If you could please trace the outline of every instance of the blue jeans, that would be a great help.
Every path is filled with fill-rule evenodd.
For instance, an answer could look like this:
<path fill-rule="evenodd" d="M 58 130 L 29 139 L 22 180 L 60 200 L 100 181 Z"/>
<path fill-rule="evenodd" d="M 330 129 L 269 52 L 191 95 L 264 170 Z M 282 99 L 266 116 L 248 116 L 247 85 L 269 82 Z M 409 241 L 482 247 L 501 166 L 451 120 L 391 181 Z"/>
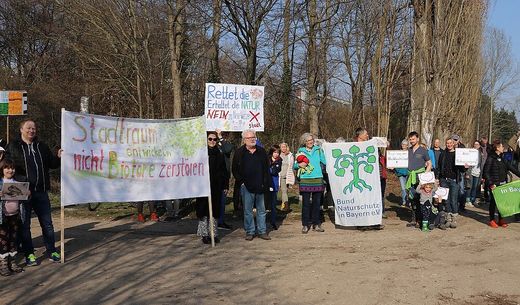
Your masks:
<path fill-rule="evenodd" d="M 305 226 L 310 227 L 310 225 L 321 225 L 320 216 L 320 211 L 322 192 L 301 192 L 302 198 L 302 225 Z M 312 196 L 312 201 L 310 200 Z"/>
<path fill-rule="evenodd" d="M 475 202 L 477 195 L 478 190 L 480 190 L 480 179 L 479 177 L 471 176 L 471 187 L 467 192 L 466 196 L 466 200 L 472 203 L 476 203 Z"/>
<path fill-rule="evenodd" d="M 265 223 L 266 214 L 264 202 L 264 193 L 250 193 L 244 185 L 242 185 L 241 190 L 244 213 L 244 228 L 247 235 L 255 235 L 255 226 L 253 214 L 253 207 L 256 206 L 256 223 L 258 230 L 258 234 L 266 234 L 266 221 Z"/>
<path fill-rule="evenodd" d="M 30 200 L 25 203 L 25 218 L 23 222 L 21 234 L 22 248 L 26 256 L 34 253 L 34 248 L 32 242 L 31 232 L 30 228 L 31 222 L 31 216 L 33 209 L 37 216 L 41 227 L 44 242 L 48 255 L 56 251 L 55 244 L 54 230 L 52 221 L 50 201 L 47 192 L 32 192 Z"/>
<path fill-rule="evenodd" d="M 406 186 L 407 176 L 398 176 L 399 179 L 401 190 L 402 203 L 403 205 L 406 204 L 407 200 L 407 195 Z"/>
<path fill-rule="evenodd" d="M 441 181 L 441 186 L 447 188 L 449 188 L 449 192 L 446 207 L 448 213 L 458 213 L 459 209 L 458 199 L 459 193 L 459 185 L 456 180 L 457 179 L 443 178 Z"/>

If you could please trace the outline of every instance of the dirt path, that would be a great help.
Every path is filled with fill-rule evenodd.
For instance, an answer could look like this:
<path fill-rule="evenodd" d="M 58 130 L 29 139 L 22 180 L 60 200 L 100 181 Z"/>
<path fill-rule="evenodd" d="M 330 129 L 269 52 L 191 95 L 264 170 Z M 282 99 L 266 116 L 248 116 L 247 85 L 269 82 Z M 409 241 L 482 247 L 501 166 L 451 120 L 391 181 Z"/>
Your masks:
<path fill-rule="evenodd" d="M 271 233 L 272 241 L 256 240 L 245 242 L 243 230 L 225 231 L 222 241 L 214 250 L 202 244 L 193 233 L 196 227 L 195 220 L 184 220 L 174 223 L 136 224 L 128 220 L 106 221 L 67 219 L 66 241 L 67 261 L 64 265 L 43 261 L 40 266 L 29 268 L 23 274 L 1 279 L 2 304 L 520 304 L 520 223 L 512 223 L 508 229 L 491 229 L 479 221 L 485 221 L 485 211 L 475 208 L 469 212 L 470 217 L 462 217 L 459 229 L 426 233 L 405 227 L 400 208 L 394 207 L 390 218 L 385 220 L 386 228 L 382 231 L 337 230 L 329 221 L 324 225 L 326 232 L 301 235 L 299 220 L 286 219 L 279 230 Z M 39 231 L 35 228 L 35 243 L 41 253 L 42 240 Z"/>

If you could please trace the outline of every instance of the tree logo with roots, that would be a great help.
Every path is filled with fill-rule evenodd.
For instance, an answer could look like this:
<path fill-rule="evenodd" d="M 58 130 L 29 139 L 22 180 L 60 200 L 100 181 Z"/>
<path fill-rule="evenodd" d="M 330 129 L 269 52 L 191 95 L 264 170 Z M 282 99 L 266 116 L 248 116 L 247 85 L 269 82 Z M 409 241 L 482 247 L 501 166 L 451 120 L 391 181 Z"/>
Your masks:
<path fill-rule="evenodd" d="M 374 164 L 376 163 L 377 159 L 374 153 L 375 151 L 374 146 L 369 146 L 366 148 L 366 152 L 362 152 L 358 146 L 354 145 L 349 149 L 349 153 L 345 153 L 340 149 L 332 149 L 332 155 L 335 160 L 334 167 L 336 176 L 340 177 L 344 177 L 346 173 L 346 170 L 350 168 L 353 175 L 352 181 L 343 189 L 343 193 L 347 194 L 347 189 L 351 194 L 354 188 L 357 188 L 361 193 L 365 189 L 372 190 L 372 186 L 368 184 L 362 179 L 360 177 L 360 170 L 363 170 L 370 175 L 374 169 Z"/>

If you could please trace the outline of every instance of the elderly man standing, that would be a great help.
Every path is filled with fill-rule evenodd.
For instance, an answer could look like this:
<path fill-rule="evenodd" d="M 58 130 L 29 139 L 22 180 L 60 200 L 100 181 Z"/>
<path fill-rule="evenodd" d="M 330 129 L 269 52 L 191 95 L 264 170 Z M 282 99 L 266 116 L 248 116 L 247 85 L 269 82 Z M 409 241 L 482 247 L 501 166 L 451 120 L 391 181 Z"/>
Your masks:
<path fill-rule="evenodd" d="M 232 163 L 232 171 L 236 181 L 242 181 L 240 189 L 242 195 L 242 199 L 244 212 L 244 228 L 246 232 L 246 240 L 250 241 L 254 238 L 256 229 L 253 217 L 253 208 L 256 207 L 257 214 L 256 217 L 256 222 L 259 238 L 266 240 L 272 239 L 267 235 L 265 218 L 266 214 L 264 202 L 264 194 L 271 186 L 271 178 L 269 172 L 268 156 L 265 150 L 261 147 L 256 145 L 256 131 L 249 129 L 242 132 L 243 145 L 235 151 Z"/>
<path fill-rule="evenodd" d="M 31 196 L 25 206 L 25 212 L 21 237 L 23 250 L 25 253 L 27 266 L 33 266 L 37 264 L 33 246 L 30 227 L 31 219 L 31 214 L 33 210 L 37 216 L 42 229 L 42 233 L 49 260 L 56 262 L 60 262 L 61 258 L 55 247 L 54 229 L 51 214 L 51 207 L 48 194 L 50 187 L 50 182 L 49 169 L 59 168 L 60 164 L 61 150 L 59 150 L 57 155 L 52 153 L 48 146 L 36 138 L 36 125 L 34 121 L 30 119 L 26 119 L 20 123 L 20 137 L 8 144 L 7 151 L 7 156 L 15 161 L 16 169 L 17 174 L 25 176 L 30 184 L 29 185 Z"/>

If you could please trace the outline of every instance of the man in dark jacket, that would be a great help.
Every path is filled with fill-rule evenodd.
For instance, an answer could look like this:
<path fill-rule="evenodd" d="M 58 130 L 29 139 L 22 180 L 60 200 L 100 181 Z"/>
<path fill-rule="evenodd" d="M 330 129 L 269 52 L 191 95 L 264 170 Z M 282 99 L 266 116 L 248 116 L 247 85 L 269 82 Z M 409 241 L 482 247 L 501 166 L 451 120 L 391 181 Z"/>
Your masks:
<path fill-rule="evenodd" d="M 55 247 L 54 229 L 51 214 L 51 208 L 48 193 L 50 186 L 50 182 L 49 169 L 59 168 L 60 164 L 61 150 L 56 155 L 52 153 L 48 146 L 36 138 L 36 125 L 34 121 L 30 119 L 26 119 L 20 123 L 20 138 L 9 143 L 7 147 L 7 156 L 15 161 L 17 174 L 25 176 L 30 184 L 31 195 L 25 206 L 26 211 L 21 234 L 22 247 L 26 257 L 26 262 L 27 266 L 33 266 L 37 265 L 30 229 L 31 218 L 31 214 L 33 210 L 37 216 L 42 229 L 42 233 L 49 260 L 56 262 L 60 262 L 61 258 Z"/>
<path fill-rule="evenodd" d="M 271 184 L 271 178 L 269 172 L 268 156 L 266 150 L 256 144 L 256 132 L 253 130 L 246 130 L 241 133 L 245 144 L 236 150 L 232 162 L 232 171 L 236 181 L 241 181 L 240 193 L 241 191 L 244 213 L 244 228 L 246 232 L 246 240 L 250 241 L 254 238 L 256 229 L 253 217 L 253 209 L 256 205 L 257 216 L 256 214 L 256 223 L 258 230 L 258 234 L 261 239 L 268 240 L 272 239 L 267 235 L 265 222 L 266 214 L 264 200 L 264 193 L 268 191 Z"/>

